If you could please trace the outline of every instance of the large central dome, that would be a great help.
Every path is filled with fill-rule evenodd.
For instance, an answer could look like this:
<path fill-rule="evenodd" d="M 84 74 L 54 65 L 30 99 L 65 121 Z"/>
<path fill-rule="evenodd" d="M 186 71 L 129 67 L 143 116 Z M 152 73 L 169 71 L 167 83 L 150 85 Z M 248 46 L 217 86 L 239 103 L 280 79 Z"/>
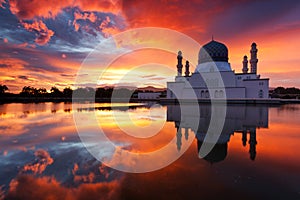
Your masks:
<path fill-rule="evenodd" d="M 212 41 L 206 44 L 200 49 L 198 57 L 198 64 L 200 64 L 208 62 L 214 62 L 219 61 L 224 62 L 228 62 L 228 51 L 227 47 L 223 44 L 219 42 L 212 40 Z"/>

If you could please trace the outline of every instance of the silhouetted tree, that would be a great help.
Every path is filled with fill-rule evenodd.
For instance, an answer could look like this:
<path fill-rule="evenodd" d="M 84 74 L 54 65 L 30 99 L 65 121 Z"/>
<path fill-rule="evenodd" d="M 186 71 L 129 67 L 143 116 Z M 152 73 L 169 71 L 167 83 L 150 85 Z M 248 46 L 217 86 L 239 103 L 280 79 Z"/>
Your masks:
<path fill-rule="evenodd" d="M 38 88 L 40 89 L 36 89 L 34 90 L 36 98 L 37 97 L 45 97 L 46 95 L 47 94 L 48 94 L 46 89 L 44 88 Z"/>
<path fill-rule="evenodd" d="M 113 92 L 113 88 L 97 88 L 96 91 L 96 97 L 99 98 L 111 98 L 112 92 Z"/>
<path fill-rule="evenodd" d="M 94 88 L 88 87 L 86 88 L 78 88 L 73 91 L 73 92 L 76 97 L 83 98 L 94 98 L 95 96 L 95 92 Z"/>
<path fill-rule="evenodd" d="M 285 94 L 285 88 L 283 87 L 278 87 L 274 89 L 274 93 L 279 94 Z"/>
<path fill-rule="evenodd" d="M 113 93 L 114 97 L 117 98 L 130 98 L 132 95 L 134 91 L 130 90 L 126 88 L 118 88 L 120 89 L 115 89 Z"/>
<path fill-rule="evenodd" d="M 65 89 L 64 87 L 63 93 L 64 97 L 66 97 L 71 98 L 72 96 L 73 91 L 70 87 L 66 87 Z"/>
<path fill-rule="evenodd" d="M 63 95 L 63 94 L 58 88 L 54 87 L 53 86 L 50 90 L 52 98 L 53 97 L 62 97 Z"/>
<path fill-rule="evenodd" d="M 37 94 L 37 89 L 33 87 L 28 86 L 24 86 L 20 94 L 22 96 L 27 96 L 25 97 L 34 96 Z"/>
<path fill-rule="evenodd" d="M 8 88 L 6 85 L 0 85 L 0 94 L 4 94 L 6 90 L 7 92 Z"/>
<path fill-rule="evenodd" d="M 288 94 L 300 94 L 300 90 L 297 88 L 294 87 L 290 88 L 286 88 L 285 90 L 287 95 Z"/>

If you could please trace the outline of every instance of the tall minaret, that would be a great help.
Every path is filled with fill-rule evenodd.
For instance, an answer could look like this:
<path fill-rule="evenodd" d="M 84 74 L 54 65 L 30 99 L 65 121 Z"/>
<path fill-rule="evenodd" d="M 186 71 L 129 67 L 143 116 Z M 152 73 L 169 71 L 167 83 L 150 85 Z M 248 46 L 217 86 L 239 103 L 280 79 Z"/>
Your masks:
<path fill-rule="evenodd" d="M 255 128 L 251 130 L 250 131 L 250 140 L 249 138 L 250 150 L 249 148 L 250 158 L 251 160 L 255 160 L 256 154 L 256 147 L 257 143 L 256 138 L 256 130 Z"/>
<path fill-rule="evenodd" d="M 244 74 L 248 73 L 248 60 L 246 54 L 243 58 L 243 66 L 242 71 Z"/>
<path fill-rule="evenodd" d="M 177 58 L 178 62 L 177 67 L 177 72 L 178 72 L 177 76 L 182 76 L 182 67 L 183 69 L 182 61 L 183 57 L 182 56 L 182 52 L 180 51 L 179 50 Z"/>
<path fill-rule="evenodd" d="M 252 43 L 250 52 L 251 54 L 250 65 L 251 63 L 251 73 L 255 73 L 256 75 L 257 71 L 257 61 L 258 63 L 257 55 L 257 51 L 258 51 L 256 47 L 257 46 L 256 43 Z"/>
<path fill-rule="evenodd" d="M 182 142 L 182 130 L 180 126 L 179 128 L 178 126 L 176 135 L 177 139 L 177 143 L 176 141 L 177 146 L 177 150 L 180 151 L 181 150 Z"/>
<path fill-rule="evenodd" d="M 189 61 L 186 61 L 185 70 L 185 76 L 189 76 L 190 72 L 189 69 Z"/>

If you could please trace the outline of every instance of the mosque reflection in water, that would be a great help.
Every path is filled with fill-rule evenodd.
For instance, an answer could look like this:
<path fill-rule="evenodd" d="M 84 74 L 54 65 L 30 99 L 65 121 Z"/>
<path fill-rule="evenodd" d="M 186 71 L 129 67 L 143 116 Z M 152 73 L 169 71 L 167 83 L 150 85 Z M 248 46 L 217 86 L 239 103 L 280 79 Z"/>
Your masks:
<path fill-rule="evenodd" d="M 226 115 L 223 129 L 222 129 L 221 134 L 210 134 L 209 137 L 216 137 L 216 143 L 208 154 L 203 157 L 207 162 L 214 163 L 222 161 L 227 157 L 228 142 L 234 134 L 242 134 L 242 138 L 241 145 L 245 146 L 249 142 L 249 158 L 254 161 L 257 153 L 256 150 L 257 141 L 256 136 L 256 128 L 268 128 L 268 107 L 258 106 L 230 105 L 226 107 L 222 106 L 216 106 L 212 109 L 211 105 L 206 104 L 199 107 L 200 116 L 193 111 L 194 106 L 190 105 L 167 105 L 167 121 L 174 122 L 177 131 L 176 135 L 177 139 L 177 151 L 181 150 L 182 143 L 188 140 L 189 135 L 192 132 L 196 134 L 198 152 L 199 154 L 199 158 L 202 158 L 200 155 L 200 149 L 205 142 L 210 142 L 210 140 L 205 139 L 211 120 L 216 120 L 211 118 L 212 112 L 216 112 L 214 116 L 219 116 L 218 113 L 224 112 Z"/>

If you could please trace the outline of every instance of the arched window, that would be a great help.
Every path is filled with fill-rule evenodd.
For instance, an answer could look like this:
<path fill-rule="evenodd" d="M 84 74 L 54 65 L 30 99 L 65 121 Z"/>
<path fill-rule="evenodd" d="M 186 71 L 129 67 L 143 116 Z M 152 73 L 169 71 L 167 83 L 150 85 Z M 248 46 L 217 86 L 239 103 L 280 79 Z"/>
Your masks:
<path fill-rule="evenodd" d="M 209 98 L 209 91 L 207 89 L 205 92 L 205 97 L 208 98 Z"/>
<path fill-rule="evenodd" d="M 224 97 L 224 93 L 223 90 L 220 90 L 219 93 L 219 97 L 222 98 Z"/>
<path fill-rule="evenodd" d="M 201 98 L 202 98 L 206 97 L 204 95 L 204 91 L 202 89 L 201 94 Z"/>
<path fill-rule="evenodd" d="M 217 98 L 219 97 L 219 92 L 216 90 L 215 89 L 214 97 Z"/>

